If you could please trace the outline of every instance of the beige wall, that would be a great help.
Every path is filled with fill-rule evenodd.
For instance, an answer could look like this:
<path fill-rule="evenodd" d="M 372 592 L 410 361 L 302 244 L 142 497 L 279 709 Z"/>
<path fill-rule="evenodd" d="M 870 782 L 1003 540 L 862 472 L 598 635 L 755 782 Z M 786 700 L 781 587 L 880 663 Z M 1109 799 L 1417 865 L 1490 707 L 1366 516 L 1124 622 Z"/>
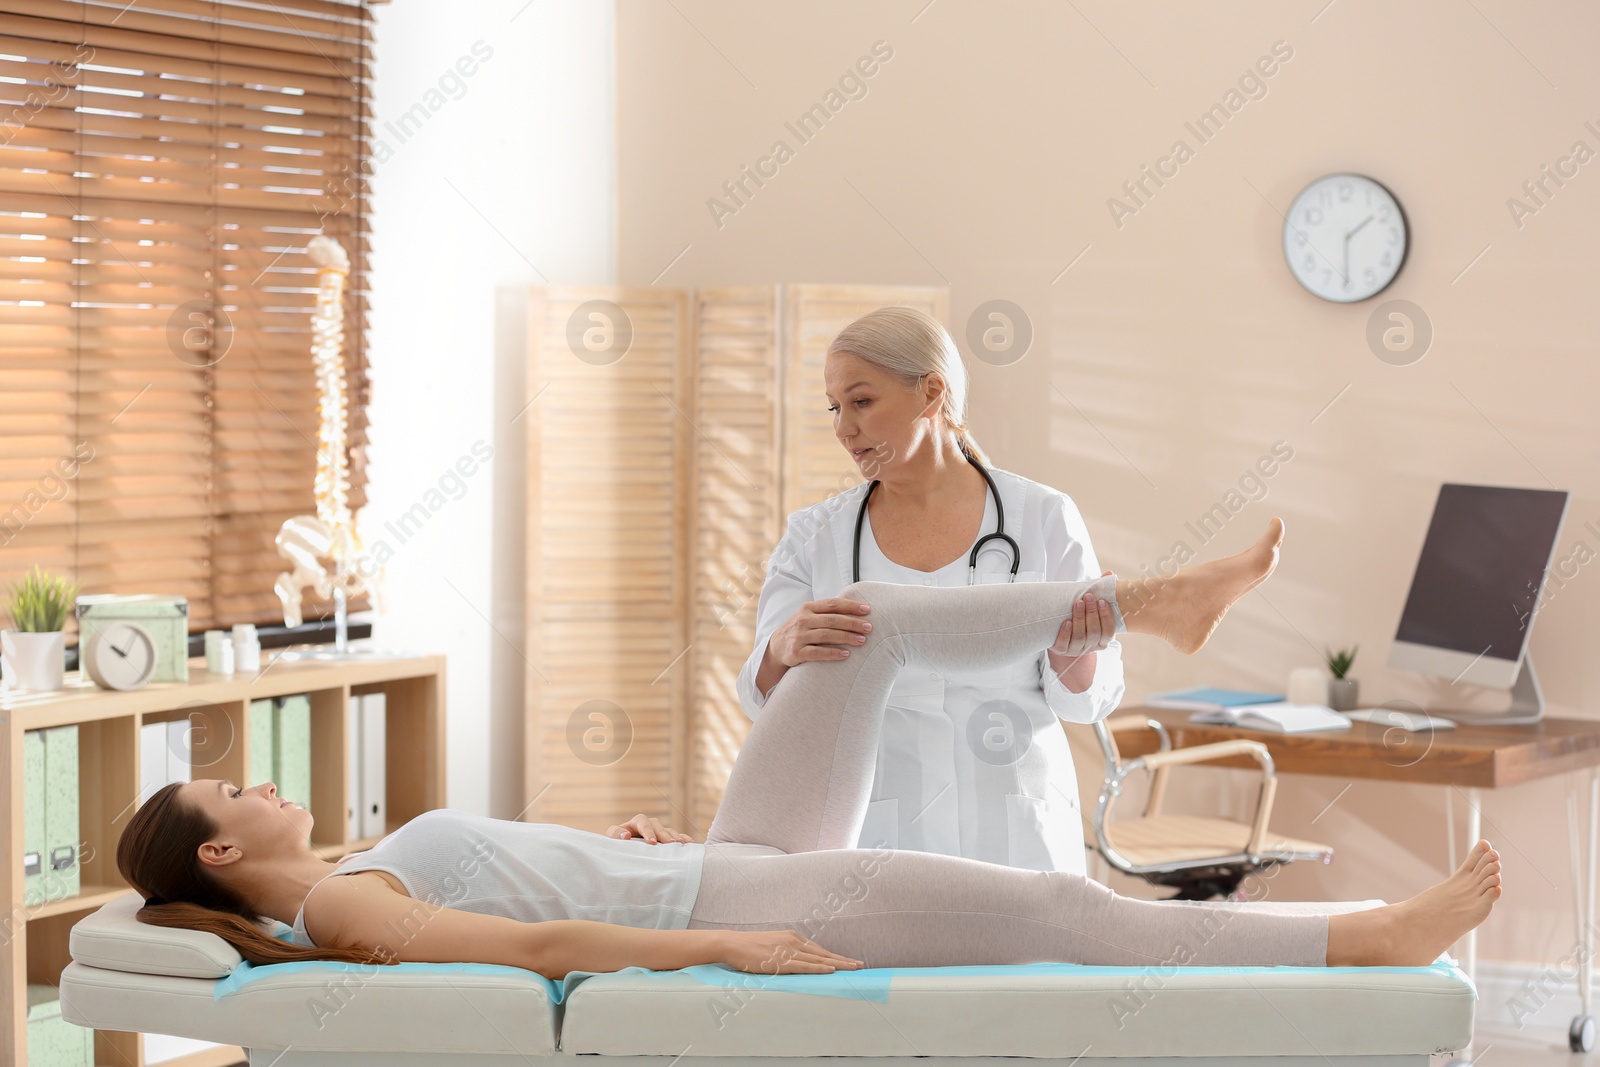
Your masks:
<path fill-rule="evenodd" d="M 693 285 L 751 282 L 949 283 L 957 339 L 979 303 L 1001 297 L 1025 308 L 1037 335 L 1025 358 L 1004 368 L 973 361 L 973 426 L 997 464 L 1060 487 L 1081 505 L 1103 564 L 1126 574 L 1154 564 L 1181 539 L 1207 556 L 1242 548 L 1274 513 L 1289 527 L 1282 567 L 1193 660 L 1135 639 L 1127 649 L 1129 697 L 1197 682 L 1280 688 L 1290 667 L 1314 663 L 1322 645 L 1361 644 L 1354 673 L 1370 701 L 1401 697 L 1435 705 L 1480 698 L 1386 668 L 1384 661 L 1439 482 L 1452 480 L 1572 490 L 1561 556 L 1581 540 L 1600 553 L 1600 462 L 1593 308 L 1600 226 L 1600 161 L 1590 162 L 1518 227 L 1506 202 L 1580 141 L 1600 150 L 1600 77 L 1593 60 L 1600 10 L 1585 4 L 1436 3 L 1258 2 L 1229 4 L 922 2 L 735 3 L 722 0 L 619 0 L 617 20 L 619 283 Z M 1442 873 L 1444 790 L 1303 777 L 1284 781 L 1279 828 L 1332 842 L 1340 851 L 1332 867 L 1294 869 L 1273 883 L 1274 895 L 1305 898 L 1403 897 Z M 1324 303 L 1291 279 L 1281 254 L 1281 213 L 1312 178 L 1347 169 L 1384 181 L 1410 216 L 1410 258 L 1389 291 L 1355 306 Z M 1561 960 L 1573 944 L 1563 782 L 1485 796 L 1485 833 L 1505 853 L 1509 899 L 1484 933 L 1481 954 L 1496 959 Z M 1600 564 L 1585 567 L 1548 602 L 1532 641 L 1553 715 L 1600 715 L 1600 666 L 1588 652 L 1600 620 Z M 1409 367 L 1381 363 L 1364 342 L 1371 309 L 1395 296 L 1421 305 L 1437 333 L 1427 356 Z M 1281 439 L 1294 456 L 1209 545 L 1185 530 Z M 894 53 L 808 144 L 785 128 L 881 39 Z M 1203 147 L 1183 125 L 1222 98 L 1277 41 L 1293 54 Z M 1197 153 L 1136 212 L 1115 225 L 1106 202 L 1182 137 Z M 719 226 L 706 202 L 783 139 L 794 155 Z M 1212 804 L 1225 789 L 1210 786 L 1192 795 Z"/>

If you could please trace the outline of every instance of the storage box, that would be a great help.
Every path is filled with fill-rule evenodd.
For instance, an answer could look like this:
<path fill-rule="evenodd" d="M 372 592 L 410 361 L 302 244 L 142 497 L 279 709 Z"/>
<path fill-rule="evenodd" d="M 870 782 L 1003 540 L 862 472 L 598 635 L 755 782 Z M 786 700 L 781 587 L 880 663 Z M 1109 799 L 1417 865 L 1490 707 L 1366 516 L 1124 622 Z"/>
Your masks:
<path fill-rule="evenodd" d="M 152 682 L 188 682 L 188 603 L 184 596 L 149 595 L 94 594 L 77 597 L 76 611 L 79 622 L 79 649 L 85 648 L 90 635 L 112 621 L 134 622 L 150 632 L 156 646 L 157 664 Z"/>
<path fill-rule="evenodd" d="M 94 1030 L 65 1021 L 62 1017 L 58 988 L 50 985 L 29 983 L 27 987 L 27 1064 L 31 1067 L 94 1067 Z"/>

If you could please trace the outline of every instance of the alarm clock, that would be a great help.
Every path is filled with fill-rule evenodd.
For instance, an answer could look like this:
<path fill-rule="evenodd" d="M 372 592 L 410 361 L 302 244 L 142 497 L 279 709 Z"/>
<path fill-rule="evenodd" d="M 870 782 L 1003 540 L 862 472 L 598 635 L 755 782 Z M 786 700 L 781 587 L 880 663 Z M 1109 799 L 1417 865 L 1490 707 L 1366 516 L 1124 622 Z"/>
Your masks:
<path fill-rule="evenodd" d="M 1342 173 L 1325 176 L 1311 183 L 1297 196 L 1284 219 L 1283 250 L 1292 275 L 1312 294 L 1332 302 L 1355 302 L 1369 298 L 1389 286 L 1402 267 L 1408 247 L 1408 230 L 1405 215 L 1392 193 L 1377 181 L 1359 174 Z"/>
<path fill-rule="evenodd" d="M 138 689 L 150 682 L 156 671 L 158 660 L 156 643 L 150 632 L 141 625 L 123 620 L 109 623 L 90 634 L 81 652 L 81 666 L 90 679 L 100 687 L 124 691 Z"/>

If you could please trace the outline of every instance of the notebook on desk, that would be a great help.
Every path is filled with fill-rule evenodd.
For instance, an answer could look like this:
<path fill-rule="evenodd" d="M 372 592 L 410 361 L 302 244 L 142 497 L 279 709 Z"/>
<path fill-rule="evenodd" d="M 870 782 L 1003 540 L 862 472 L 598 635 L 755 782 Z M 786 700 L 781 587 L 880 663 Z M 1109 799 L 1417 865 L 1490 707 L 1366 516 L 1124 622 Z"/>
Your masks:
<path fill-rule="evenodd" d="M 1190 722 L 1223 724 L 1283 733 L 1297 733 L 1331 729 L 1347 729 L 1351 727 L 1351 720 L 1324 705 L 1279 703 L 1259 703 L 1235 707 L 1196 711 L 1190 718 Z"/>
<path fill-rule="evenodd" d="M 1146 706 L 1179 710 L 1210 711 L 1225 708 L 1256 704 L 1282 702 L 1285 698 L 1280 694 L 1210 687 L 1198 687 L 1179 691 L 1152 695 L 1145 700 Z"/>

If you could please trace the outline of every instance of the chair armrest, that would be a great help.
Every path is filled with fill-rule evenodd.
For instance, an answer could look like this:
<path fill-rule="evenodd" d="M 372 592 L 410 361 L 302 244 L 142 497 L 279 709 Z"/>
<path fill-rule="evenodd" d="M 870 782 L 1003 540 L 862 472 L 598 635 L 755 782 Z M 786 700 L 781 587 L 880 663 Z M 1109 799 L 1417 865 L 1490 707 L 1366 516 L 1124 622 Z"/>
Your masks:
<path fill-rule="evenodd" d="M 1245 739 L 1233 739 L 1224 741 L 1155 752 L 1130 762 L 1126 767 L 1129 772 L 1143 768 L 1152 772 L 1149 801 L 1145 812 L 1146 818 L 1157 814 L 1164 794 L 1167 771 L 1174 766 L 1201 763 L 1238 756 L 1250 756 L 1260 765 L 1262 781 L 1247 851 L 1257 853 L 1262 847 L 1275 797 L 1276 779 L 1275 766 L 1269 751 L 1261 742 Z"/>
<path fill-rule="evenodd" d="M 1170 765 L 1196 763 L 1239 756 L 1249 756 L 1256 759 L 1265 769 L 1274 770 L 1269 750 L 1261 742 L 1245 739 L 1231 739 L 1222 741 L 1151 753 L 1133 762 L 1152 770 Z"/>
<path fill-rule="evenodd" d="M 1161 722 L 1152 718 L 1141 719 L 1131 715 L 1119 717 L 1111 717 L 1104 720 L 1109 730 L 1114 733 L 1148 729 L 1155 731 L 1158 737 L 1158 750 L 1163 752 L 1171 750 L 1171 742 L 1169 733 Z"/>

